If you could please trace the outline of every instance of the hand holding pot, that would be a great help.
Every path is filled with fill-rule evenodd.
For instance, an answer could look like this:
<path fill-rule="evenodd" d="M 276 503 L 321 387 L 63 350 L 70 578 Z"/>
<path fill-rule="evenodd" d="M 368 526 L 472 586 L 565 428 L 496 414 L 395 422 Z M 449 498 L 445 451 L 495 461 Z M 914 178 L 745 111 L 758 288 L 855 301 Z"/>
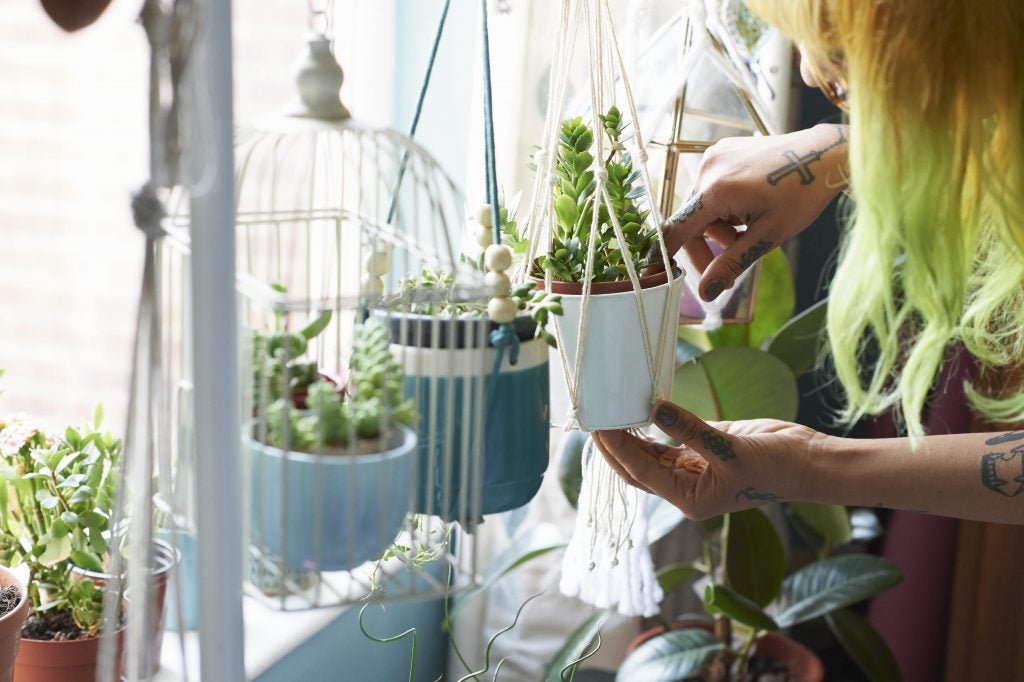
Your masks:
<path fill-rule="evenodd" d="M 695 266 L 703 273 L 700 288 L 701 297 L 710 301 L 732 286 L 739 275 L 770 250 L 803 230 L 819 215 L 846 184 L 846 126 L 820 125 L 813 128 L 783 135 L 723 139 L 708 149 L 702 158 L 691 198 L 681 209 L 667 219 L 663 229 L 669 254 L 684 248 Z M 725 247 L 724 252 L 714 258 L 705 237 Z M 735 229 L 745 224 L 745 232 Z"/>
<path fill-rule="evenodd" d="M 698 520 L 781 500 L 780 490 L 790 487 L 789 482 L 776 480 L 780 470 L 792 470 L 787 464 L 812 455 L 822 435 L 804 426 L 770 419 L 708 423 L 672 403 L 660 402 L 654 407 L 654 422 L 663 431 L 682 445 L 675 447 L 643 440 L 625 431 L 597 431 L 591 435 L 610 466 L 628 483 L 664 498 L 682 510 L 687 517 Z"/>

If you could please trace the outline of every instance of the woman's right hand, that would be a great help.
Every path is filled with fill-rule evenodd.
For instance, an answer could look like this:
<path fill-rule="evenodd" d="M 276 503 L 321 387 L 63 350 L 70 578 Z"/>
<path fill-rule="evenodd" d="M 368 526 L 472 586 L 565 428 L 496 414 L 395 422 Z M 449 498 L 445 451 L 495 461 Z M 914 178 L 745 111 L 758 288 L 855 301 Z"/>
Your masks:
<path fill-rule="evenodd" d="M 722 139 L 706 151 L 700 165 L 694 191 L 686 205 L 666 220 L 664 227 L 665 241 L 671 255 L 684 248 L 695 266 L 703 273 L 700 286 L 700 296 L 708 302 L 733 285 L 739 275 L 770 250 L 807 227 L 845 186 L 847 155 L 847 130 L 845 126 L 822 124 L 809 129 L 783 135 Z M 704 236 L 726 248 L 714 258 Z M 746 230 L 740 231 L 735 228 L 744 225 Z"/>

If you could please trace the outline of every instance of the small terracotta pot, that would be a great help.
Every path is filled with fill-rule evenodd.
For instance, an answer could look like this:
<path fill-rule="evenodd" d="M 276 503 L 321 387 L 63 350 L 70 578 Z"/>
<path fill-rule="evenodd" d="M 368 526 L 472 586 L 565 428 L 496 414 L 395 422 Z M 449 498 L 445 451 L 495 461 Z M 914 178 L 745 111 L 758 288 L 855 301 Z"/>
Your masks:
<path fill-rule="evenodd" d="M 797 682 L 822 682 L 824 678 L 824 666 L 815 653 L 801 644 L 779 633 L 767 633 L 759 639 L 754 649 L 753 656 L 773 661 L 784 667 L 792 678 Z M 627 655 L 649 640 L 666 632 L 665 627 L 659 626 L 639 634 L 629 645 L 626 651 Z M 708 622 L 694 619 L 673 623 L 672 630 L 691 629 L 701 629 L 711 632 L 714 627 Z"/>
<path fill-rule="evenodd" d="M 160 668 L 160 654 L 164 631 L 166 593 L 170 574 L 180 561 L 180 554 L 169 544 L 163 540 L 153 539 L 153 554 L 154 566 L 152 574 L 152 592 L 154 601 L 150 613 L 151 620 L 148 640 L 152 645 L 151 651 L 155 653 L 151 658 L 148 674 L 152 677 Z M 74 572 L 93 581 L 97 587 L 105 587 L 112 578 L 111 574 L 88 571 L 75 567 Z"/>
<path fill-rule="evenodd" d="M 68 32 L 72 32 L 86 27 L 96 21 L 109 5 L 111 0 L 41 0 L 41 4 L 48 15 L 59 27 Z"/>
<path fill-rule="evenodd" d="M 18 651 L 22 626 L 28 615 L 30 604 L 25 586 L 8 568 L 0 567 L 0 587 L 16 586 L 22 599 L 12 611 L 0 618 L 0 682 L 11 682 L 14 668 L 14 662 Z"/>
<path fill-rule="evenodd" d="M 590 291 L 591 295 L 597 295 L 628 292 L 634 291 L 631 279 L 602 282 L 592 282 Z M 552 280 L 551 293 L 565 295 L 583 295 L 583 282 L 566 282 Z M 641 290 L 663 285 L 667 280 L 665 270 L 640 277 L 639 282 Z M 545 283 L 543 278 L 533 277 L 538 289 L 545 290 Z"/>
<path fill-rule="evenodd" d="M 66 641 L 35 640 L 23 638 L 15 663 L 14 682 L 96 682 L 96 668 L 103 637 L 92 637 L 85 639 Z M 117 675 L 119 680 L 122 672 L 122 660 L 124 640 L 124 629 L 114 634 L 117 638 Z"/>

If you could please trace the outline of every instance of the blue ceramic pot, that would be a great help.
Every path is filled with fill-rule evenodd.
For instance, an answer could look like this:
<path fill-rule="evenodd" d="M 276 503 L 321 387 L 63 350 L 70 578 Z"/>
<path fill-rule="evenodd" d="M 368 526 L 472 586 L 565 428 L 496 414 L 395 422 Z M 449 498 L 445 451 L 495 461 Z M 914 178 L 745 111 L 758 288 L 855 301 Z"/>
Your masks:
<path fill-rule="evenodd" d="M 418 424 L 419 445 L 416 469 L 417 491 L 413 511 L 438 515 L 447 520 L 457 520 L 470 526 L 483 515 L 513 510 L 528 503 L 538 492 L 549 460 L 550 397 L 548 371 L 548 345 L 541 339 L 532 339 L 534 327 L 528 318 L 517 319 L 516 330 L 521 340 L 518 361 L 512 366 L 506 350 L 498 372 L 493 372 L 496 350 L 485 345 L 473 349 L 466 340 L 487 338 L 476 326 L 488 330 L 487 320 L 441 320 L 439 324 L 427 317 L 407 315 L 392 317 L 393 341 L 393 355 L 402 363 L 405 374 L 407 395 L 414 397 L 420 417 Z"/>
<path fill-rule="evenodd" d="M 275 557 L 288 567 L 303 570 L 346 570 L 378 557 L 391 545 L 403 526 L 410 504 L 412 489 L 412 468 L 417 439 L 413 430 L 397 425 L 388 440 L 389 448 L 386 452 L 365 454 L 312 454 L 283 451 L 247 437 L 246 444 L 251 456 L 251 535 L 253 543 L 264 552 Z M 248 432 L 254 433 L 258 424 L 254 422 Z"/>

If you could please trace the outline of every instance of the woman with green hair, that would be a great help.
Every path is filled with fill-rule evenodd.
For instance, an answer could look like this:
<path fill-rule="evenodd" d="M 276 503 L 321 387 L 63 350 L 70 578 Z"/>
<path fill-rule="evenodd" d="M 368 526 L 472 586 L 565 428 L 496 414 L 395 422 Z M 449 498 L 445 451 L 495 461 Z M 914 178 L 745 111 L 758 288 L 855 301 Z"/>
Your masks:
<path fill-rule="evenodd" d="M 799 425 L 770 420 L 706 423 L 669 402 L 654 406 L 654 422 L 683 445 L 673 449 L 619 431 L 598 432 L 594 438 L 611 465 L 629 482 L 671 500 L 690 517 L 703 518 L 780 499 L 918 510 L 955 517 L 1024 524 L 1024 431 L 924 437 L 922 415 L 951 344 L 960 344 L 975 359 L 980 372 L 965 388 L 973 411 L 988 422 L 1007 425 L 1024 422 L 1024 123 L 1024 2 L 1013 0 L 748 0 L 750 6 L 801 46 L 803 79 L 820 87 L 848 112 L 848 125 L 825 125 L 785 135 L 724 140 L 707 151 L 691 199 L 664 227 L 670 248 L 685 248 L 702 273 L 700 294 L 709 301 L 726 289 L 747 266 L 808 226 L 841 190 L 849 191 L 856 205 L 845 232 L 829 300 L 827 330 L 832 362 L 847 399 L 841 419 L 846 423 L 894 409 L 909 437 L 875 440 L 832 437 Z M 716 259 L 706 247 L 705 236 L 727 247 Z"/>

